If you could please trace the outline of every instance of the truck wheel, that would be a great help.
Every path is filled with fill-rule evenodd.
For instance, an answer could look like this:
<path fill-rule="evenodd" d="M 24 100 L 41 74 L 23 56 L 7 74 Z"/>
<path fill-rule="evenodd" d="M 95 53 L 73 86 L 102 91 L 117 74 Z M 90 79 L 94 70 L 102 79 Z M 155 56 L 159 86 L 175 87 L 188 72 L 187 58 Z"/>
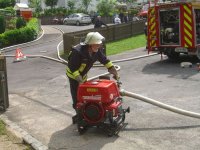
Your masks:
<path fill-rule="evenodd" d="M 166 54 L 167 55 L 169 59 L 173 60 L 177 60 L 178 59 L 180 54 L 176 52 L 175 51 L 174 49 L 170 49 Z"/>
<path fill-rule="evenodd" d="M 200 47 L 198 48 L 197 49 L 197 57 L 200 61 Z"/>

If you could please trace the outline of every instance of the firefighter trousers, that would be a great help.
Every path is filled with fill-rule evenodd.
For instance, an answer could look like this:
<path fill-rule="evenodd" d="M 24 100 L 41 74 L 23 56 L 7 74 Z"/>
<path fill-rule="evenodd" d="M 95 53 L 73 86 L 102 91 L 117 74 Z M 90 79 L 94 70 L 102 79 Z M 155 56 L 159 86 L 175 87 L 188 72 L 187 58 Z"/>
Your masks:
<path fill-rule="evenodd" d="M 71 77 L 67 77 L 69 78 L 70 88 L 71 95 L 73 103 L 72 105 L 75 110 L 76 110 L 77 98 L 77 92 L 78 90 L 79 82 L 75 80 L 70 78 Z"/>

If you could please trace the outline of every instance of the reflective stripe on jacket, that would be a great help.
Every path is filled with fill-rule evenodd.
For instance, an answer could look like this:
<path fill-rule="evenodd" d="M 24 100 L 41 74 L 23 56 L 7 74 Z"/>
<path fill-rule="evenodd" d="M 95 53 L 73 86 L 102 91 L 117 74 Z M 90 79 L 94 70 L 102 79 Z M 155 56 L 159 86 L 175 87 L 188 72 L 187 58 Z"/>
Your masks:
<path fill-rule="evenodd" d="M 72 50 L 68 58 L 68 65 L 66 69 L 66 72 L 67 76 L 73 79 L 80 75 L 82 76 L 84 81 L 88 80 L 87 79 L 87 73 L 93 65 L 97 60 L 107 68 L 109 68 L 113 66 L 112 62 L 102 53 L 102 49 L 99 49 L 98 52 L 94 53 L 91 55 L 89 55 L 88 49 L 88 45 L 80 45 L 80 44 L 72 48 Z"/>

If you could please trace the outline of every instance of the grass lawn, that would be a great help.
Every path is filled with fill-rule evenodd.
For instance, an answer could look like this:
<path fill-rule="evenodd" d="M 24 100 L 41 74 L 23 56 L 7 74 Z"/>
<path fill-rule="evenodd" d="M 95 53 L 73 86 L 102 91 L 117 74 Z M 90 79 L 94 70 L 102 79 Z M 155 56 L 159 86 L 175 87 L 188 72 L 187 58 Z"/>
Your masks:
<path fill-rule="evenodd" d="M 144 34 L 140 35 L 139 35 L 117 41 L 111 42 L 106 44 L 106 54 L 108 55 L 112 55 L 124 52 L 125 51 L 131 50 L 141 47 L 145 47 L 146 45 L 146 39 Z"/>
<path fill-rule="evenodd" d="M 121 53 L 125 51 L 131 50 L 141 47 L 145 47 L 146 45 L 146 39 L 144 34 L 140 34 L 142 35 L 137 35 L 129 38 L 116 41 L 108 43 L 106 43 L 106 55 L 112 55 Z M 62 58 L 66 60 L 67 60 L 67 56 L 63 54 L 65 53 L 63 52 L 62 51 L 61 56 Z"/>
<path fill-rule="evenodd" d="M 0 120 L 0 135 L 5 135 L 6 133 L 6 131 L 5 124 L 3 123 L 4 122 Z"/>

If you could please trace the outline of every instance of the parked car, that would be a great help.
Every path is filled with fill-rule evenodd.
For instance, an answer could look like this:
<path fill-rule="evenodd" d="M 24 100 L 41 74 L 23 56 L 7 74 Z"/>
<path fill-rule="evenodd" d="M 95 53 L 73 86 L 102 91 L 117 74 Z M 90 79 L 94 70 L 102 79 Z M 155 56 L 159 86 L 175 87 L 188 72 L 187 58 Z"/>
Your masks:
<path fill-rule="evenodd" d="M 72 14 L 67 17 L 63 20 L 63 24 L 67 25 L 68 24 L 74 24 L 78 26 L 82 24 L 91 24 L 92 20 L 91 22 L 91 17 L 89 15 L 81 13 L 76 13 Z"/>
<path fill-rule="evenodd" d="M 52 24 L 63 24 L 63 18 L 54 17 L 51 21 Z"/>

